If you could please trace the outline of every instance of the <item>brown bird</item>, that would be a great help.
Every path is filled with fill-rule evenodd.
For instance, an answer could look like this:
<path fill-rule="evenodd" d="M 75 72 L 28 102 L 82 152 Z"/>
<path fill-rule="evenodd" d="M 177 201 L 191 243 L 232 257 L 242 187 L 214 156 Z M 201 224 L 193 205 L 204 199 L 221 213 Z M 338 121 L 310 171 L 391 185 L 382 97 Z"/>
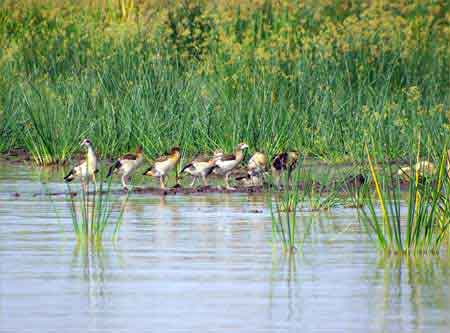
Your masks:
<path fill-rule="evenodd" d="M 189 164 L 186 165 L 182 168 L 181 173 L 185 172 L 192 176 L 193 180 L 189 187 L 193 187 L 196 181 L 200 177 L 202 178 L 204 186 L 208 186 L 207 178 L 212 172 L 215 167 L 216 169 L 216 162 L 223 157 L 223 153 L 215 153 L 215 155 L 211 158 L 204 156 L 198 156 L 192 160 Z"/>
<path fill-rule="evenodd" d="M 247 175 L 238 177 L 235 179 L 242 181 L 246 186 L 262 185 L 264 176 L 267 166 L 267 158 L 265 154 L 260 152 L 255 152 L 250 159 L 247 165 Z"/>
<path fill-rule="evenodd" d="M 248 148 L 248 145 L 245 143 L 240 143 L 236 148 L 234 154 L 225 155 L 220 159 L 216 161 L 216 167 L 213 172 L 219 175 L 224 176 L 224 178 L 226 189 L 235 189 L 229 186 L 229 176 L 231 173 L 240 163 L 243 160 L 244 156 L 243 150 Z"/>
<path fill-rule="evenodd" d="M 132 174 L 139 168 L 143 161 L 144 156 L 143 155 L 142 146 L 138 145 L 136 149 L 136 154 L 129 153 L 117 159 L 114 163 L 110 168 L 106 177 L 110 177 L 113 173 L 117 173 L 121 175 L 121 179 L 122 185 L 125 190 L 128 190 L 128 182 Z"/>
<path fill-rule="evenodd" d="M 165 188 L 165 179 L 167 175 L 172 169 L 176 167 L 181 157 L 181 151 L 179 147 L 173 147 L 168 154 L 159 157 L 155 160 L 154 165 L 150 167 L 145 171 L 143 175 L 155 177 L 158 177 L 160 181 L 160 188 L 163 189 Z"/>
<path fill-rule="evenodd" d="M 281 177 L 284 171 L 288 171 L 288 180 L 289 182 L 291 172 L 296 168 L 298 161 L 299 157 L 299 153 L 296 151 L 288 151 L 275 155 L 272 160 L 271 166 L 272 174 L 275 180 L 275 184 L 280 188 L 280 183 Z"/>

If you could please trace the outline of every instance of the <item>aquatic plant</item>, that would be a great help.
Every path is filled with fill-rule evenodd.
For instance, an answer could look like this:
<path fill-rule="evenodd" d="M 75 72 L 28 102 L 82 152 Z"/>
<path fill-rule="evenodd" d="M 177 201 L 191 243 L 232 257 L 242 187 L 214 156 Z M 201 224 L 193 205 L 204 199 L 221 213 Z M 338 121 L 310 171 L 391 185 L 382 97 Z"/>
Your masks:
<path fill-rule="evenodd" d="M 297 223 L 297 209 L 299 202 L 299 190 L 298 177 L 299 173 L 298 168 L 293 171 L 289 177 L 288 172 L 285 172 L 283 176 L 283 191 L 279 192 L 275 192 L 271 191 L 267 198 L 268 198 L 268 205 L 270 209 L 272 222 L 272 238 L 280 242 L 285 253 L 293 254 L 296 250 L 296 245 L 301 242 L 299 227 Z M 272 190 L 277 188 L 273 182 L 270 188 Z"/>
<path fill-rule="evenodd" d="M 359 209 L 361 220 L 374 237 L 379 248 L 390 254 L 407 254 L 411 255 L 439 253 L 450 225 L 450 205 L 448 197 L 449 181 L 446 170 L 447 153 L 445 149 L 439 159 L 438 170 L 436 175 L 426 179 L 419 177 L 419 169 L 415 173 L 414 178 L 410 180 L 406 196 L 407 212 L 406 216 L 402 216 L 401 201 L 400 177 L 395 176 L 391 166 L 384 165 L 383 169 L 387 170 L 387 174 L 383 174 L 382 171 L 377 170 L 371 155 L 366 147 L 369 165 L 374 187 L 376 203 L 372 197 L 372 193 L 366 193 L 365 199 L 366 206 Z M 376 209 L 379 205 L 381 217 Z M 416 163 L 419 161 L 419 152 Z"/>
<path fill-rule="evenodd" d="M 111 225 L 113 227 L 112 236 L 113 240 L 117 239 L 118 234 L 121 226 L 126 203 L 128 199 L 128 192 L 126 195 L 116 218 L 113 217 L 113 207 L 115 203 L 113 199 L 110 178 L 105 188 L 103 179 L 100 179 L 98 188 L 89 184 L 85 187 L 81 187 L 80 191 L 76 192 L 71 191 L 71 186 L 67 185 L 68 192 L 67 196 L 70 206 L 70 210 L 73 229 L 78 242 L 88 242 L 101 243 L 107 227 Z"/>

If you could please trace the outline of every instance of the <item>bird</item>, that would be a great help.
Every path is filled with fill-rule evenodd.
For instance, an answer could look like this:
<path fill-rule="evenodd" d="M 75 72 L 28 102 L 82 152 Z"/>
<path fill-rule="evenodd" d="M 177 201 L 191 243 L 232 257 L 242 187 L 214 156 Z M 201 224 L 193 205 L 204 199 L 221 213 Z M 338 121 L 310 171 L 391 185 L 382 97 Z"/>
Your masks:
<path fill-rule="evenodd" d="M 216 162 L 216 167 L 213 172 L 219 175 L 224 176 L 225 185 L 227 190 L 233 190 L 234 188 L 229 186 L 229 176 L 231 173 L 240 163 L 243 160 L 244 156 L 243 150 L 247 149 L 249 146 L 245 143 L 239 143 L 235 150 L 234 154 L 224 155 L 218 160 Z M 215 155 L 217 156 L 221 152 L 216 152 Z"/>
<path fill-rule="evenodd" d="M 280 187 L 280 180 L 283 172 L 287 170 L 288 174 L 288 180 L 289 182 L 291 172 L 296 168 L 298 161 L 299 157 L 299 153 L 295 150 L 291 150 L 291 151 L 279 153 L 272 158 L 271 168 L 272 174 L 275 180 L 277 187 Z"/>
<path fill-rule="evenodd" d="M 148 168 L 142 175 L 149 176 L 158 177 L 160 181 L 160 188 L 163 189 L 165 188 L 165 179 L 168 173 L 174 168 L 175 168 L 179 161 L 181 156 L 181 151 L 179 147 L 173 147 L 168 154 L 159 157 L 155 160 L 154 165 Z"/>
<path fill-rule="evenodd" d="M 252 156 L 249 161 L 247 165 L 247 174 L 243 176 L 236 177 L 235 179 L 239 181 L 243 181 L 245 185 L 249 186 L 256 185 L 262 185 L 264 175 L 266 171 L 267 157 L 264 153 L 256 151 Z"/>
<path fill-rule="evenodd" d="M 78 165 L 72 168 L 69 172 L 64 178 L 64 182 L 72 182 L 75 178 L 80 177 L 81 182 L 84 188 L 84 180 L 87 179 L 87 181 L 92 179 L 95 185 L 96 183 L 95 175 L 98 173 L 97 164 L 97 160 L 95 152 L 92 143 L 89 139 L 84 139 L 80 145 L 87 147 L 87 154 L 86 159 L 81 161 Z"/>
<path fill-rule="evenodd" d="M 141 145 L 138 145 L 135 154 L 129 153 L 117 159 L 111 166 L 108 172 L 107 177 L 111 177 L 113 173 L 117 173 L 121 176 L 121 180 L 123 189 L 128 191 L 128 182 L 133 173 L 139 168 L 142 163 L 144 159 L 143 151 Z"/>
<path fill-rule="evenodd" d="M 260 184 L 262 181 L 262 177 L 264 173 L 266 170 L 267 161 L 267 157 L 264 153 L 260 152 L 255 152 L 250 159 L 248 163 L 247 170 L 248 168 L 248 173 L 253 184 L 254 185 Z"/>
<path fill-rule="evenodd" d="M 186 173 L 194 177 L 189 187 L 193 187 L 197 179 L 200 177 L 202 178 L 204 186 L 208 186 L 207 178 L 217 166 L 216 164 L 218 160 L 219 160 L 223 157 L 223 153 L 216 152 L 212 158 L 205 156 L 200 155 L 194 158 L 191 162 L 186 165 L 181 169 L 181 173 Z"/>
<path fill-rule="evenodd" d="M 406 180 L 412 177 L 411 173 L 414 172 L 418 172 L 419 177 L 429 177 L 435 175 L 437 170 L 436 169 L 435 165 L 431 162 L 430 162 L 426 160 L 425 161 L 421 161 L 417 162 L 414 166 L 412 171 L 410 166 L 401 166 L 397 172 L 397 175 Z"/>

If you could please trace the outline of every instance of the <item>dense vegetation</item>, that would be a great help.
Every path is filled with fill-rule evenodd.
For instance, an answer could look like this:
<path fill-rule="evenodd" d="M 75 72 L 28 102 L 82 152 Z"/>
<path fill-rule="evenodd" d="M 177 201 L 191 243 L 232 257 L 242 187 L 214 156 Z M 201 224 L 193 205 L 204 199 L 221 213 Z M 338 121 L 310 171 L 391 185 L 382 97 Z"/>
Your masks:
<path fill-rule="evenodd" d="M 96 145 L 99 154 L 104 157 L 119 154 L 142 142 L 149 158 L 175 144 L 182 146 L 187 153 L 218 148 L 229 150 L 238 142 L 245 141 L 253 148 L 271 153 L 288 147 L 295 148 L 310 156 L 336 161 L 365 159 L 364 144 L 384 146 L 388 158 L 408 158 L 420 143 L 421 150 L 434 149 L 438 156 L 450 129 L 450 4 L 447 0 L 355 1 L 346 0 L 264 1 L 145 1 L 124 0 L 114 1 L 7 1 L 0 6 L 0 152 L 21 146 L 27 149 L 38 163 L 47 164 L 66 160 L 76 151 L 82 138 L 89 137 Z"/>

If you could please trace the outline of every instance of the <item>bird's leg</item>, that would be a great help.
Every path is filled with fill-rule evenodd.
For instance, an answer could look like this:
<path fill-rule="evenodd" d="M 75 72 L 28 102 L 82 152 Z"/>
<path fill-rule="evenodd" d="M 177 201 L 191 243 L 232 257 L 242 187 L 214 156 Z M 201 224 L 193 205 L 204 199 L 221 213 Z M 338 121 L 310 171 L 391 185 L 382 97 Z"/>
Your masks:
<path fill-rule="evenodd" d="M 160 178 L 160 187 L 161 189 L 165 189 L 164 176 L 165 175 L 162 175 L 158 178 Z"/>
<path fill-rule="evenodd" d="M 129 178 L 125 175 L 122 175 L 121 179 L 122 185 L 124 190 L 128 190 L 127 182 L 127 178 Z"/>
<path fill-rule="evenodd" d="M 94 186 L 94 190 L 97 191 L 97 189 L 96 176 L 94 172 L 92 176 Z"/>
<path fill-rule="evenodd" d="M 193 187 L 197 179 L 198 178 L 194 176 L 192 181 L 190 185 L 190 187 Z"/>
<path fill-rule="evenodd" d="M 208 185 L 208 183 L 205 175 L 202 175 L 202 178 L 204 186 L 207 187 Z"/>
<path fill-rule="evenodd" d="M 82 191 L 86 193 L 87 193 L 87 188 L 85 183 L 83 177 L 81 177 L 80 180 L 82 188 Z"/>

